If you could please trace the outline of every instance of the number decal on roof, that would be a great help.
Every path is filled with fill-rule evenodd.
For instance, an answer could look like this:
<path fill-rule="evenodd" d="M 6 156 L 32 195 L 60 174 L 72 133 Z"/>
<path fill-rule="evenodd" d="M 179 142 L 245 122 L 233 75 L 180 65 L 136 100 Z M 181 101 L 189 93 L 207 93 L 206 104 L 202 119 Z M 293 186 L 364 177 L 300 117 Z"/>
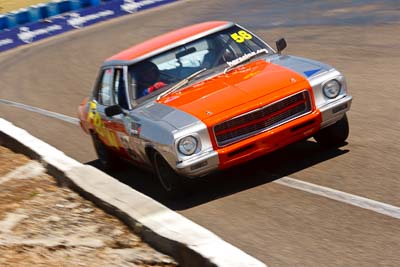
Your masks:
<path fill-rule="evenodd" d="M 247 32 L 243 30 L 241 30 L 236 33 L 233 33 L 230 35 L 232 39 L 236 41 L 238 43 L 242 43 L 246 40 L 248 40 L 252 39 L 252 35 Z"/>

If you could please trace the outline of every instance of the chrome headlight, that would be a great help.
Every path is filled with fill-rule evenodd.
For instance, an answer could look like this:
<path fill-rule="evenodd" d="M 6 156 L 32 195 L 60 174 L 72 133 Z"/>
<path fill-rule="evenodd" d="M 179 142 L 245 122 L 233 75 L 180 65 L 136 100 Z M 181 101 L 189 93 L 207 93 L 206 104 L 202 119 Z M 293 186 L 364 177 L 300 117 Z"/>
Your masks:
<path fill-rule="evenodd" d="M 335 98 L 339 95 L 341 88 L 341 84 L 339 81 L 335 80 L 330 80 L 323 85 L 323 92 L 325 96 L 331 99 Z"/>
<path fill-rule="evenodd" d="M 195 137 L 191 136 L 187 136 L 183 138 L 178 142 L 178 148 L 179 152 L 187 156 L 192 155 L 196 150 L 198 146 L 198 141 Z"/>

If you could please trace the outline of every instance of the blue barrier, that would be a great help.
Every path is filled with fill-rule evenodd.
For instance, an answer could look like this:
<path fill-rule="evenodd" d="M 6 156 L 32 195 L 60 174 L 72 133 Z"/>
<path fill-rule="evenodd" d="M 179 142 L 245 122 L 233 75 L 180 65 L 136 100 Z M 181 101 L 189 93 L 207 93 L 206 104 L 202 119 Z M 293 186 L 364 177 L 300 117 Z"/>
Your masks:
<path fill-rule="evenodd" d="M 79 10 L 79 9 L 94 6 L 99 6 L 103 2 L 107 3 L 114 0 L 59 0 L 41 4 L 34 5 L 26 9 L 22 9 L 15 11 L 2 15 L 0 22 L 0 31 L 6 29 L 10 29 L 20 25 L 33 22 L 49 17 L 57 16 L 57 15 L 72 11 Z"/>
<path fill-rule="evenodd" d="M 46 4 L 47 8 L 47 15 L 48 17 L 55 16 L 59 14 L 58 6 L 58 2 L 50 2 Z"/>
<path fill-rule="evenodd" d="M 76 10 L 81 9 L 79 8 L 84 7 L 82 4 L 82 0 L 60 0 L 56 2 L 58 9 L 58 13 L 60 14 Z M 92 5 L 87 5 L 90 6 L 94 6 Z"/>
<path fill-rule="evenodd" d="M 81 8 L 81 4 L 80 0 L 70 0 L 70 6 L 71 10 L 77 10 Z"/>
<path fill-rule="evenodd" d="M 6 16 L 0 18 L 0 26 L 7 24 L 8 29 L 0 30 L 0 52 L 15 48 L 16 47 L 34 42 L 69 31 L 82 28 L 106 20 L 152 8 L 158 6 L 177 1 L 179 0 L 110 0 L 98 5 L 76 10 L 63 14 L 58 14 L 52 17 L 48 20 L 37 20 L 38 15 L 42 18 L 46 18 L 48 14 L 43 17 L 44 7 L 39 5 L 33 7 L 32 9 L 28 9 L 29 18 L 35 18 L 35 22 L 31 22 L 23 25 L 17 25 L 17 16 L 11 12 Z M 9 27 L 10 21 L 15 24 L 13 28 Z M 47 5 L 45 11 L 48 12 L 49 10 Z"/>
<path fill-rule="evenodd" d="M 43 18 L 41 10 L 41 6 L 46 6 L 43 4 L 39 5 L 30 6 L 28 10 L 30 19 L 30 22 L 37 21 Z"/>
<path fill-rule="evenodd" d="M 64 13 L 71 11 L 71 5 L 69 0 L 62 0 L 64 1 L 60 1 L 55 4 L 57 4 L 58 12 L 59 14 Z"/>
<path fill-rule="evenodd" d="M 17 12 L 11 12 L 6 15 L 7 19 L 7 28 L 12 28 L 18 25 L 17 20 Z"/>
<path fill-rule="evenodd" d="M 81 0 L 79 1 L 82 7 L 96 6 L 101 4 L 99 3 L 102 1 L 98 0 Z"/>
<path fill-rule="evenodd" d="M 49 17 L 48 11 L 47 9 L 47 5 L 42 3 L 43 4 L 38 4 L 31 7 L 38 8 L 39 10 L 39 15 L 40 19 L 46 18 Z M 36 19 L 35 21 L 37 21 Z"/>
<path fill-rule="evenodd" d="M 22 10 L 21 8 L 18 12 L 14 13 L 16 14 L 16 23 L 19 25 L 25 24 L 31 22 L 29 14 L 28 9 L 24 8 Z"/>
<path fill-rule="evenodd" d="M 4 15 L 0 15 L 0 31 L 7 28 L 8 27 L 7 20 L 8 20 L 6 16 Z"/>

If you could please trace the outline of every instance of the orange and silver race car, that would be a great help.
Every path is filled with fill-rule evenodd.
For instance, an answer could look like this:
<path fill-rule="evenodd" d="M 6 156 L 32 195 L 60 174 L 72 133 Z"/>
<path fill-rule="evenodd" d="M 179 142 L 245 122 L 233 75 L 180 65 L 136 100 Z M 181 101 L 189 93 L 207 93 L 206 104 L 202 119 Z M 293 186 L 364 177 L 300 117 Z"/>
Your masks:
<path fill-rule="evenodd" d="M 294 142 L 312 137 L 323 146 L 338 146 L 348 138 L 349 128 L 346 113 L 350 108 L 352 97 L 348 94 L 344 76 L 334 68 L 316 61 L 282 54 L 287 42 L 283 39 L 276 41 L 276 51 L 250 31 L 232 22 L 214 21 L 186 27 L 149 40 L 123 51 L 107 59 L 102 65 L 91 96 L 83 101 L 79 108 L 80 125 L 92 138 L 98 157 L 105 167 L 112 168 L 121 158 L 153 169 L 166 193 L 173 196 L 182 192 L 185 179 L 203 176 L 215 171 L 228 168 L 271 152 Z"/>

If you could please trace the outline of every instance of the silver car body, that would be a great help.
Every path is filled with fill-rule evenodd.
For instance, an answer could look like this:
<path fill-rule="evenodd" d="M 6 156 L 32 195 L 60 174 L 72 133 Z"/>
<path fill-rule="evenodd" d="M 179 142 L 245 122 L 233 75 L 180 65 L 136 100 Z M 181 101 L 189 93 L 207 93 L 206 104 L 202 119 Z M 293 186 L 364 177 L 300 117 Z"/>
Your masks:
<path fill-rule="evenodd" d="M 142 165 L 151 166 L 150 150 L 159 152 L 176 172 L 187 177 L 197 177 L 209 174 L 219 168 L 219 156 L 212 143 L 210 133 L 205 123 L 194 116 L 176 108 L 159 103 L 153 97 L 141 103 L 137 103 L 134 97 L 134 89 L 126 82 L 127 94 L 130 100 L 129 108 L 124 110 L 125 114 L 116 115 L 111 118 L 104 115 L 104 108 L 96 102 L 95 96 L 90 100 L 97 105 L 97 111 L 104 118 L 124 125 L 125 131 L 117 132 L 119 141 L 130 156 L 132 160 Z M 265 57 L 266 61 L 282 66 L 300 74 L 308 80 L 314 95 L 315 105 L 322 115 L 321 129 L 333 124 L 342 118 L 345 113 L 350 109 L 352 98 L 348 93 L 345 77 L 337 70 L 325 64 L 316 61 L 303 58 L 273 53 Z M 172 48 L 232 26 L 232 23 L 223 27 L 215 29 L 179 42 L 129 62 L 119 61 L 109 61 L 104 63 L 102 68 L 122 68 L 125 76 L 125 81 L 129 81 L 127 66 Z M 186 156 L 179 152 L 178 143 L 180 139 L 189 135 L 193 136 L 200 142 L 194 155 Z M 333 79 L 339 81 L 342 85 L 340 93 L 335 99 L 329 99 L 322 92 L 323 84 Z M 86 108 L 90 113 L 90 102 Z"/>

